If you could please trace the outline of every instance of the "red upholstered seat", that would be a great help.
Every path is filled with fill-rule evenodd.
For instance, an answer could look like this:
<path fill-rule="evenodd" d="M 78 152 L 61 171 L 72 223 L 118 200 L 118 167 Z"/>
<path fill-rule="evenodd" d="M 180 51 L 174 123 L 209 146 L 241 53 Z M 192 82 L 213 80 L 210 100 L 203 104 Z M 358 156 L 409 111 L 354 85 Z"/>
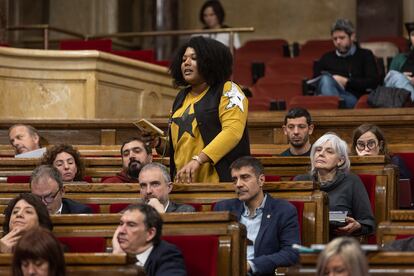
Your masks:
<path fill-rule="evenodd" d="M 124 50 L 112 50 L 111 53 L 121 56 L 133 59 L 147 62 L 151 63 L 155 61 L 155 54 L 154 50 L 148 49 L 150 50 L 130 50 L 132 51 Z"/>
<path fill-rule="evenodd" d="M 338 109 L 339 105 L 339 97 L 337 96 L 298 96 L 292 97 L 288 104 L 288 109 L 295 108 L 299 107 L 309 109 Z"/>
<path fill-rule="evenodd" d="M 83 181 L 90 183 L 93 183 L 93 180 L 91 176 L 84 176 L 83 179 Z"/>
<path fill-rule="evenodd" d="M 335 48 L 334 47 L 332 40 L 328 39 L 329 40 L 309 40 L 304 44 L 302 46 L 300 50 L 299 56 L 302 57 L 306 57 L 311 58 L 318 59 L 324 54 L 327 52 L 331 51 Z"/>
<path fill-rule="evenodd" d="M 67 251 L 65 252 L 78 253 L 84 253 L 105 252 L 106 250 L 106 241 L 104 237 L 58 237 L 58 240 L 65 246 Z"/>
<path fill-rule="evenodd" d="M 100 212 L 100 205 L 98 204 L 93 203 L 90 203 L 86 204 L 86 205 L 91 208 L 93 213 L 95 214 L 99 214 Z"/>
<path fill-rule="evenodd" d="M 161 237 L 165 240 L 171 243 L 176 245 L 182 252 L 186 266 L 188 275 L 207 276 L 213 276 L 217 275 L 217 269 L 219 241 L 219 237 L 214 235 L 202 235 L 198 236 L 167 236 Z"/>
<path fill-rule="evenodd" d="M 131 204 L 128 203 L 112 203 L 114 204 L 110 204 L 109 208 L 109 212 L 112 213 L 118 213 L 122 211 L 129 205 Z"/>
<path fill-rule="evenodd" d="M 410 171 L 413 176 L 414 174 L 414 152 L 408 152 L 404 153 L 398 153 L 398 157 L 399 155 L 404 161 L 407 167 Z"/>
<path fill-rule="evenodd" d="M 7 179 L 7 183 L 29 183 L 30 181 L 30 176 L 8 176 Z"/>
<path fill-rule="evenodd" d="M 110 52 L 112 49 L 112 40 L 108 39 L 101 39 L 97 40 L 64 40 L 60 41 L 59 49 L 63 50 L 96 50 L 106 52 Z"/>
<path fill-rule="evenodd" d="M 273 182 L 280 181 L 281 179 L 281 177 L 277 175 L 265 175 L 265 181 L 268 182 Z"/>
<path fill-rule="evenodd" d="M 367 95 L 362 95 L 358 100 L 355 106 L 354 107 L 355 109 L 368 108 L 372 108 L 368 103 L 368 95 L 366 94 Z"/>
<path fill-rule="evenodd" d="M 368 195 L 370 202 L 371 208 L 374 215 L 375 213 L 375 191 L 376 181 L 376 177 L 375 175 L 365 174 L 358 174 L 358 175 L 363 183 L 368 194 Z"/>
<path fill-rule="evenodd" d="M 303 218 L 304 206 L 304 202 L 298 201 L 289 201 L 290 203 L 296 207 L 297 211 L 299 226 L 299 228 L 301 236 L 300 237 L 302 241 L 302 232 Z"/>
<path fill-rule="evenodd" d="M 376 177 L 375 175 L 365 174 L 358 174 L 358 175 L 363 183 L 367 192 L 369 198 L 372 211 L 372 212 L 375 216 L 375 195 Z M 376 234 L 368 236 L 368 244 L 376 244 Z"/>

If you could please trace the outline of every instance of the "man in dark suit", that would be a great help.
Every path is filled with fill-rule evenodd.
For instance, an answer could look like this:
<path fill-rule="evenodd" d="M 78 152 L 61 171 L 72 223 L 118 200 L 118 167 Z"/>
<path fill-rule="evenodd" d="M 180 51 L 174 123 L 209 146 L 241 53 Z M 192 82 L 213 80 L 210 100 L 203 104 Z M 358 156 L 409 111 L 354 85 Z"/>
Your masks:
<path fill-rule="evenodd" d="M 32 173 L 30 185 L 31 193 L 39 197 L 46 206 L 50 214 L 75 214 L 92 213 L 91 208 L 85 205 L 72 200 L 71 199 L 63 198 L 64 194 L 64 188 L 60 173 L 55 167 L 48 165 L 39 165 Z"/>
<path fill-rule="evenodd" d="M 253 244 L 247 246 L 247 270 L 249 274 L 260 275 L 274 275 L 276 268 L 282 266 L 289 266 L 295 264 L 298 260 L 299 254 L 291 245 L 300 243 L 300 235 L 296 208 L 288 202 L 284 200 L 272 198 L 270 195 L 263 192 L 263 187 L 265 178 L 263 166 L 256 158 L 249 156 L 245 156 L 234 161 L 230 167 L 233 180 L 238 198 L 221 201 L 216 204 L 214 208 L 215 211 L 230 211 L 237 215 L 240 222 L 246 226 L 247 230 L 247 237 Z"/>
<path fill-rule="evenodd" d="M 183 257 L 180 251 L 176 246 L 165 241 L 161 240 L 162 228 L 163 223 L 159 213 L 151 205 L 139 203 L 134 205 L 129 205 L 123 213 L 119 225 L 116 230 L 112 239 L 113 253 L 126 253 L 130 255 L 135 255 L 135 260 L 136 264 L 143 267 L 148 276 L 168 276 L 172 275 L 179 276 L 187 274 Z"/>
<path fill-rule="evenodd" d="M 146 165 L 141 169 L 139 176 L 140 189 L 140 193 L 144 201 L 148 204 L 155 208 L 159 213 L 180 212 L 193 212 L 195 211 L 194 207 L 189 205 L 183 204 L 178 204 L 169 200 L 169 194 L 172 190 L 173 184 L 171 181 L 170 175 L 166 167 L 162 164 L 153 162 Z"/>

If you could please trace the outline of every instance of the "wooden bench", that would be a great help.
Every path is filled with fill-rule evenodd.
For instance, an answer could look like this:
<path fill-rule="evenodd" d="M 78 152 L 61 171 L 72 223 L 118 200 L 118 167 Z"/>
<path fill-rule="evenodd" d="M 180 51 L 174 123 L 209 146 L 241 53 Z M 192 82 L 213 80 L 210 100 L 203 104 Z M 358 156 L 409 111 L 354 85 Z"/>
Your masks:
<path fill-rule="evenodd" d="M 218 245 L 217 263 L 217 275 L 246 275 L 246 230 L 244 226 L 238 222 L 236 217 L 232 214 L 228 212 L 208 212 L 204 213 L 176 213 L 162 214 L 163 222 L 163 236 L 216 236 Z M 110 246 L 113 234 L 120 221 L 121 214 L 93 214 L 91 215 L 53 215 L 52 220 L 54 227 L 53 232 L 58 237 L 102 237 L 106 239 L 108 247 Z M 192 253 L 197 255 L 197 250 L 204 250 L 195 244 L 192 247 Z M 0 223 L 4 222 L 4 216 L 0 216 Z M 204 260 L 199 261 L 204 262 Z"/>
<path fill-rule="evenodd" d="M 381 222 L 378 226 L 377 235 L 379 244 L 385 244 L 394 240 L 398 238 L 414 235 L 414 210 L 391 210 L 389 220 Z"/>
<path fill-rule="evenodd" d="M 11 125 L 19 123 L 33 125 L 50 144 L 63 143 L 91 145 L 119 145 L 128 138 L 138 134 L 137 129 L 130 119 L 110 119 L 64 120 L 56 119 L 52 120 L 2 119 L 0 123 L 0 144 L 8 145 L 8 129 Z M 350 143 L 353 129 L 364 123 L 371 123 L 379 126 L 384 132 L 389 144 L 401 144 L 414 140 L 414 108 L 391 108 L 383 109 L 377 109 L 325 110 L 310 111 L 316 126 L 311 138 L 313 142 L 322 135 L 329 131 L 333 131 Z M 265 112 L 249 112 L 248 121 L 249 139 L 252 144 L 286 144 L 286 138 L 283 132 L 282 127 L 287 111 L 267 111 Z M 150 119 L 154 124 L 163 129 L 167 129 L 168 117 Z"/>
<path fill-rule="evenodd" d="M 283 182 L 265 183 L 264 190 L 277 198 L 282 198 L 294 202 L 300 202 L 303 206 L 303 213 L 300 219 L 302 223 L 302 243 L 309 245 L 313 243 L 325 243 L 328 239 L 328 203 L 326 193 L 317 190 L 312 182 L 304 181 L 281 181 Z M 140 190 L 139 184 L 133 183 L 111 183 L 106 184 L 102 183 L 86 184 L 65 184 L 65 197 L 73 199 L 86 204 L 99 204 L 101 213 L 108 213 L 110 209 L 111 204 L 128 203 L 135 203 L 138 201 Z M 173 191 L 170 195 L 171 200 L 181 203 L 193 203 L 202 205 L 202 210 L 207 211 L 211 210 L 211 205 L 217 201 L 236 197 L 233 184 L 229 183 L 212 184 L 204 183 L 195 183 L 193 184 L 174 184 Z M 10 199 L 14 197 L 19 193 L 29 191 L 29 184 L 0 184 L 0 212 L 4 209 Z"/>
<path fill-rule="evenodd" d="M 371 275 L 414 275 L 414 252 L 372 252 L 367 254 L 367 258 L 369 266 L 369 271 Z M 296 267 L 286 268 L 288 269 L 283 268 L 278 270 L 278 272 L 282 272 L 286 275 L 303 275 L 301 276 L 310 275 L 315 275 L 318 254 L 300 254 L 300 265 Z"/>
<path fill-rule="evenodd" d="M 144 276 L 146 275 L 142 268 L 135 265 L 128 264 L 126 254 L 96 253 L 65 253 L 65 262 L 67 275 L 81 276 L 82 275 L 104 275 L 108 276 L 119 275 Z M 0 275 L 2 276 L 11 275 L 10 268 L 11 270 L 12 254 L 0 254 Z"/>

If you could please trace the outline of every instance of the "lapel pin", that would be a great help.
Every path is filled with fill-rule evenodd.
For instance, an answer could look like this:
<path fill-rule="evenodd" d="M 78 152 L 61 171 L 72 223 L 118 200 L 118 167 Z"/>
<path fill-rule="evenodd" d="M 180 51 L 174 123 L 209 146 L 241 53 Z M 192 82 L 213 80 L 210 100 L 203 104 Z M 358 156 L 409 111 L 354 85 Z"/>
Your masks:
<path fill-rule="evenodd" d="M 268 220 L 271 216 L 269 213 L 267 216 Z"/>

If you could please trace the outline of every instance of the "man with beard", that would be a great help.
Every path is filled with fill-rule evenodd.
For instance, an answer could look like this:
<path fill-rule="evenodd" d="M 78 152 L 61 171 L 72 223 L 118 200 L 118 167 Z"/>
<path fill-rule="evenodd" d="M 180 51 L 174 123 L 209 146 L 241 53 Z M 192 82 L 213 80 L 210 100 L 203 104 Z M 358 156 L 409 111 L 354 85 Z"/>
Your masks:
<path fill-rule="evenodd" d="M 338 19 L 333 25 L 331 29 L 331 36 L 336 49 L 323 55 L 316 65 L 315 76 L 321 76 L 316 88 L 317 95 L 330 96 L 338 96 L 343 99 L 346 108 L 353 108 L 358 100 L 363 94 L 367 94 L 369 89 L 375 89 L 379 83 L 379 76 L 374 55 L 370 50 L 360 48 L 355 41 L 355 32 L 353 24 L 348 19 Z"/>
<path fill-rule="evenodd" d="M 312 122 L 311 116 L 307 110 L 302 108 L 291 108 L 285 117 L 284 122 L 283 129 L 284 133 L 287 137 L 290 147 L 286 150 L 279 155 L 281 156 L 310 156 L 311 145 L 309 137 L 313 132 L 314 126 Z"/>
<path fill-rule="evenodd" d="M 124 142 L 121 148 L 121 152 L 123 168 L 121 172 L 120 172 L 115 176 L 104 179 L 102 183 L 137 183 L 139 174 L 143 166 L 147 164 L 152 162 L 152 152 L 150 147 L 146 145 L 144 141 L 141 138 L 133 137 Z"/>
<path fill-rule="evenodd" d="M 166 167 L 159 163 L 154 162 L 144 166 L 141 171 L 139 175 L 140 193 L 144 201 L 149 205 L 155 208 L 159 213 L 180 212 L 193 212 L 195 211 L 194 207 L 189 205 L 183 204 L 178 204 L 174 202 L 169 199 L 169 194 L 172 190 L 173 186 L 170 175 Z"/>

